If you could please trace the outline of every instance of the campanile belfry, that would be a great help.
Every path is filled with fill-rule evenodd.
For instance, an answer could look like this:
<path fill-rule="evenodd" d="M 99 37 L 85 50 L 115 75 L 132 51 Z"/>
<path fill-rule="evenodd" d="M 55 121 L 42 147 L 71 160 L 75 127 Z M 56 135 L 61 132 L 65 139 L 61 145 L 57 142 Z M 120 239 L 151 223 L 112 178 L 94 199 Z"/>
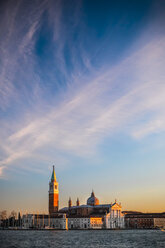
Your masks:
<path fill-rule="evenodd" d="M 59 196 L 58 183 L 56 177 L 54 166 L 53 165 L 53 169 L 51 179 L 49 183 L 49 214 L 52 214 L 58 212 L 59 202 Z"/>

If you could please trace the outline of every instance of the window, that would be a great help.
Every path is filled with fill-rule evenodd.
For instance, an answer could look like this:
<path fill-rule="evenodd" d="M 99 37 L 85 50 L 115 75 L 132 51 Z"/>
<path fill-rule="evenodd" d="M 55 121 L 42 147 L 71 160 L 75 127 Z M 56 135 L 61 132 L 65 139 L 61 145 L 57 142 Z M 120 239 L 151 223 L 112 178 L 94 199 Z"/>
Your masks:
<path fill-rule="evenodd" d="M 55 185 L 55 189 L 57 189 L 57 185 Z"/>

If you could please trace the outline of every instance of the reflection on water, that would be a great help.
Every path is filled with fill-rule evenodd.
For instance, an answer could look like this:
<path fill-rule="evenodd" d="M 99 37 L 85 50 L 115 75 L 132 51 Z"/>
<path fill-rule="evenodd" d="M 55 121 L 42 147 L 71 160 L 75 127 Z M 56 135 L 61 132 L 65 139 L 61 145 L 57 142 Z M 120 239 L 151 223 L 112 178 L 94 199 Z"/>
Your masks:
<path fill-rule="evenodd" d="M 35 247 L 33 248 L 42 247 L 46 248 L 48 247 L 52 248 L 53 247 L 58 248 L 65 247 L 77 247 L 82 248 L 92 247 L 96 248 L 98 247 L 121 248 L 126 248 L 124 247 L 133 248 L 165 248 L 165 233 L 158 230 L 120 230 L 116 231 L 112 230 L 96 230 L 88 231 L 90 230 L 82 231 L 35 231 L 31 230 L 27 231 L 18 231 L 7 230 L 3 231 L 0 231 L 0 248 L 24 248 Z"/>

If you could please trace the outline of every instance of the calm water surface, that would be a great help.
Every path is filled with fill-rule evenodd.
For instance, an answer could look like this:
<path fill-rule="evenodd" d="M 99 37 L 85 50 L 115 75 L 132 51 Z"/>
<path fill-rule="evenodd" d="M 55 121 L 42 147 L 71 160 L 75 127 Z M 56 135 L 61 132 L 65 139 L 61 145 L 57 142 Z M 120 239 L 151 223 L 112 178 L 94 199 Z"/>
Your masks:
<path fill-rule="evenodd" d="M 16 248 L 27 248 L 31 247 L 36 248 L 40 247 L 43 248 L 47 248 L 76 247 L 82 248 L 91 247 L 98 247 L 123 248 L 127 247 L 132 248 L 165 248 L 165 233 L 158 230 L 119 230 L 117 231 L 111 230 L 75 231 L 32 231 L 34 230 L 26 231 L 13 231 L 8 230 L 4 231 L 0 231 L 0 248 L 9 248 L 7 247 Z"/>

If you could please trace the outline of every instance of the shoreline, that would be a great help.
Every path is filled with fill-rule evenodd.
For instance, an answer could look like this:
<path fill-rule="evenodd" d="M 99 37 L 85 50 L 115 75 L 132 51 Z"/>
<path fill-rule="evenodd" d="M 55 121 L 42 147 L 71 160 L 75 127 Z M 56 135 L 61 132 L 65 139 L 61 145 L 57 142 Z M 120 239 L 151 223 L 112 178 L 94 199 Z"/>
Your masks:
<path fill-rule="evenodd" d="M 120 231 L 135 230 L 143 231 L 146 230 L 156 230 L 154 231 L 160 230 L 161 232 L 161 229 L 153 228 L 152 229 L 150 228 L 133 229 L 129 228 L 121 229 L 54 229 L 56 228 L 50 229 L 31 229 L 33 228 L 29 229 L 30 228 L 26 229 L 23 229 L 9 228 L 10 229 L 6 228 L 2 228 L 4 229 L 0 229 L 0 231 Z"/>

